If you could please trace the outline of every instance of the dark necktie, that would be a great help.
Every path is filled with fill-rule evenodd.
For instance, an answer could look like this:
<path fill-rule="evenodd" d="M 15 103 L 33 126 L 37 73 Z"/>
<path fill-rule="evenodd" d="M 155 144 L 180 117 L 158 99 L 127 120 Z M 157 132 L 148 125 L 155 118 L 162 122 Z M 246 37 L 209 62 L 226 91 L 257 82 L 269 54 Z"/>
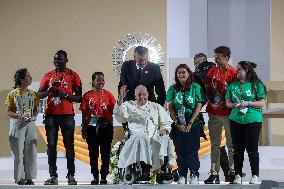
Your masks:
<path fill-rule="evenodd" d="M 142 79 L 142 75 L 143 69 L 139 68 L 138 71 L 138 75 L 137 80 L 140 85 Z"/>

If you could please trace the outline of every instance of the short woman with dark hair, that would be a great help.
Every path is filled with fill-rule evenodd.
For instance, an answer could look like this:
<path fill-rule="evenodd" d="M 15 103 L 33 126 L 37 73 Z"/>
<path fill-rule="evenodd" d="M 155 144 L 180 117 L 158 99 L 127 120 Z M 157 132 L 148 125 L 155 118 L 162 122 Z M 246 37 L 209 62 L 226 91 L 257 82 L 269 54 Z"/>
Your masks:
<path fill-rule="evenodd" d="M 262 116 L 262 108 L 265 104 L 266 93 L 266 89 L 264 85 L 257 75 L 254 69 L 257 65 L 255 63 L 246 61 L 242 61 L 237 64 L 237 80 L 229 85 L 226 91 L 226 106 L 232 109 L 229 119 L 230 119 L 230 129 L 231 133 L 234 152 L 235 179 L 232 183 L 238 184 L 242 184 L 242 171 L 244 158 L 244 154 L 245 150 L 247 151 L 250 163 L 252 175 L 250 182 L 250 184 L 257 184 L 259 175 L 259 156 L 258 147 L 259 135 L 261 130 L 263 117 Z"/>
<path fill-rule="evenodd" d="M 27 69 L 18 69 L 14 75 L 15 85 L 14 89 L 10 91 L 6 99 L 7 114 L 10 118 L 9 140 L 11 149 L 14 155 L 14 176 L 15 182 L 19 185 L 34 185 L 34 182 L 31 180 L 36 178 L 37 170 L 37 150 L 36 146 L 37 140 L 37 130 L 35 125 L 35 121 L 37 113 L 37 107 L 39 100 L 35 92 L 27 88 L 32 82 L 32 78 L 30 74 Z"/>
<path fill-rule="evenodd" d="M 180 178 L 177 184 L 186 184 L 186 179 L 189 168 L 190 171 L 190 178 L 191 176 L 190 184 L 198 184 L 199 172 L 200 164 L 198 154 L 200 147 L 200 130 L 199 113 L 205 100 L 205 97 L 202 91 L 201 86 L 193 82 L 193 74 L 189 68 L 186 64 L 180 64 L 175 71 L 175 83 L 168 89 L 166 101 L 167 100 L 171 117 L 175 121 L 175 125 L 173 129 L 173 139 L 177 156 L 178 171 Z"/>
<path fill-rule="evenodd" d="M 108 91 L 104 87 L 105 82 L 104 78 L 104 74 L 101 72 L 95 72 L 92 76 L 92 89 L 84 94 L 80 108 L 82 112 L 82 138 L 87 140 L 88 145 L 89 153 L 91 168 L 91 172 L 95 178 L 91 182 L 92 185 L 95 185 L 99 183 L 99 174 L 98 165 L 99 149 L 100 151 L 102 163 L 100 172 L 101 176 L 100 184 L 107 184 L 106 178 L 109 173 L 110 154 L 111 150 L 111 145 L 113 137 L 113 118 L 112 118 L 114 106 L 116 102 L 114 96 Z"/>

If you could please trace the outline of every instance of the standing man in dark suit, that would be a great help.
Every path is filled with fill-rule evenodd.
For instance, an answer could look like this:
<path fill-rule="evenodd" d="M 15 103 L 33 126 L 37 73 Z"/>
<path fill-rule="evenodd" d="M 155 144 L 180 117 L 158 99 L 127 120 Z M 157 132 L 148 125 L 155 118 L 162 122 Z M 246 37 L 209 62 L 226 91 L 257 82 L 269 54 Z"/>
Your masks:
<path fill-rule="evenodd" d="M 149 53 L 147 47 L 139 46 L 134 49 L 134 60 L 126 61 L 122 64 L 119 86 L 119 90 L 122 86 L 126 85 L 128 91 L 123 101 L 135 100 L 135 88 L 139 85 L 143 85 L 147 88 L 149 95 L 149 101 L 158 103 L 162 106 L 164 106 L 166 95 L 165 87 L 163 79 L 159 65 L 148 61 Z"/>

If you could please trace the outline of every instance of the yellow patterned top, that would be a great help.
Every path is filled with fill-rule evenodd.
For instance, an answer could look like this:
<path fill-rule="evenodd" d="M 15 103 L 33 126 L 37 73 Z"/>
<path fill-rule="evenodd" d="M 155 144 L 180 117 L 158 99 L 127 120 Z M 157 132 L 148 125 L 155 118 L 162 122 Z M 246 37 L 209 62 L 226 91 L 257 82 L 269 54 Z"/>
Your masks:
<path fill-rule="evenodd" d="M 19 113 L 24 111 L 25 112 L 31 112 L 32 109 L 33 111 L 33 113 L 37 111 L 37 107 L 39 103 L 39 99 L 40 100 L 35 91 L 33 91 L 29 89 L 22 91 L 21 92 L 20 88 L 16 88 L 9 92 L 8 96 L 7 96 L 5 104 L 8 108 L 11 111 L 16 113 L 19 112 Z"/>

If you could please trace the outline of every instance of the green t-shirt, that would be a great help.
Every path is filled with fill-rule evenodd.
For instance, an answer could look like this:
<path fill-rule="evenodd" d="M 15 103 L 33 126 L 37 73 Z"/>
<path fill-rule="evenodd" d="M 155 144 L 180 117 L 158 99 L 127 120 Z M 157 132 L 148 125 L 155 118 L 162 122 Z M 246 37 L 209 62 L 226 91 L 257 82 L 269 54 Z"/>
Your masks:
<path fill-rule="evenodd" d="M 251 82 L 249 82 L 241 84 L 241 81 L 237 81 L 230 84 L 227 89 L 225 98 L 230 100 L 234 103 L 236 103 L 244 101 L 249 101 L 254 102 L 261 99 L 265 99 L 266 97 L 266 93 L 264 89 L 264 85 L 261 83 L 256 83 L 255 86 L 255 93 L 252 89 L 252 85 Z M 244 114 L 240 113 L 239 108 L 234 108 L 232 109 L 230 114 L 229 119 L 235 122 L 240 124 L 244 124 L 256 122 L 262 122 L 263 119 L 262 114 L 262 110 L 261 108 L 251 107 L 247 107 L 248 109 L 246 113 L 247 114 Z M 240 87 L 241 85 L 241 89 L 240 91 Z"/>
<path fill-rule="evenodd" d="M 199 84 L 193 82 L 189 90 L 185 92 L 185 94 L 184 96 L 182 91 L 177 91 L 175 88 L 175 84 L 170 86 L 167 92 L 166 100 L 167 102 L 172 101 L 173 101 L 174 106 L 176 114 L 180 108 L 181 110 L 183 103 L 185 106 L 185 113 L 187 120 L 187 124 L 189 121 L 190 117 L 192 114 L 195 108 L 197 103 L 201 103 L 204 104 L 206 103 L 205 98 L 205 96 Z M 197 126 L 200 118 L 199 119 L 199 115 L 195 120 L 192 126 L 193 127 Z M 183 101 L 185 100 L 185 104 Z M 184 98 L 185 95 L 185 99 Z"/>

